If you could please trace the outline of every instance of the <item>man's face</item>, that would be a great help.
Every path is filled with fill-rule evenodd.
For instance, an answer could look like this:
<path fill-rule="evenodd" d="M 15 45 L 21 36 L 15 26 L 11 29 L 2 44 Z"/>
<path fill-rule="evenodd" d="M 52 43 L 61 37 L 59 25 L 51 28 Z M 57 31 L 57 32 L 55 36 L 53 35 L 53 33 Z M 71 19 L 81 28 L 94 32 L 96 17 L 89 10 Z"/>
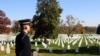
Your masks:
<path fill-rule="evenodd" d="M 28 24 L 27 27 L 28 33 L 30 30 L 30 26 Z"/>

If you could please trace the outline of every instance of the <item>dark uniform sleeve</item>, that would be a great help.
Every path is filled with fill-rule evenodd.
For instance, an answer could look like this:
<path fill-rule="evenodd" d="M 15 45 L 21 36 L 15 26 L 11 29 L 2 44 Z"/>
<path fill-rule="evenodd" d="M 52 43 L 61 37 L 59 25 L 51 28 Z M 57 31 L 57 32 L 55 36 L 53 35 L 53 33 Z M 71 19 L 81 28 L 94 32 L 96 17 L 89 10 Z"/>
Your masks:
<path fill-rule="evenodd" d="M 21 56 L 19 54 L 22 48 L 21 49 L 21 44 L 22 46 L 20 39 L 21 41 L 20 37 L 21 39 L 20 35 L 17 35 L 16 37 L 15 44 L 16 42 L 15 49 L 16 56 Z"/>
<path fill-rule="evenodd" d="M 16 36 L 15 44 L 16 42 L 15 48 L 15 52 L 16 56 L 18 56 L 18 51 L 17 47 L 18 49 L 17 44 L 17 40 L 18 36 Z"/>
<path fill-rule="evenodd" d="M 22 39 L 24 47 L 23 48 L 23 56 L 31 56 L 31 48 L 30 41 L 28 36 L 25 36 L 23 40 Z"/>

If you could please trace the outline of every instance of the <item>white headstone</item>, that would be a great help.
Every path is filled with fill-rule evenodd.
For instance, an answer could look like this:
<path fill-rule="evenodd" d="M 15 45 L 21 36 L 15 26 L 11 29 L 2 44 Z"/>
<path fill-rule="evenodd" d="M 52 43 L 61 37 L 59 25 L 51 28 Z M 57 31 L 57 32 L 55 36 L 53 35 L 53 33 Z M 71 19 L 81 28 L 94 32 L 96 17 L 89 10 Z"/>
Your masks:
<path fill-rule="evenodd" d="M 62 48 L 62 50 L 65 54 L 66 51 L 66 48 Z"/>
<path fill-rule="evenodd" d="M 78 46 L 75 50 L 75 52 L 79 52 L 79 48 Z"/>
<path fill-rule="evenodd" d="M 58 41 L 58 38 L 55 42 L 56 45 Z"/>
<path fill-rule="evenodd" d="M 52 48 L 49 48 L 49 51 L 50 53 L 53 52 Z"/>
<path fill-rule="evenodd" d="M 93 41 L 95 42 L 97 40 L 94 39 Z"/>
<path fill-rule="evenodd" d="M 40 38 L 38 38 L 38 41 L 40 41 Z"/>
<path fill-rule="evenodd" d="M 0 44 L 0 49 L 1 47 L 1 42 Z"/>
<path fill-rule="evenodd" d="M 11 41 L 11 44 L 10 42 L 12 48 L 14 45 Z"/>
<path fill-rule="evenodd" d="M 97 39 L 97 44 L 99 44 L 99 41 Z"/>
<path fill-rule="evenodd" d="M 58 45 L 59 47 L 60 45 L 60 40 L 59 38 Z"/>
<path fill-rule="evenodd" d="M 78 39 L 76 39 L 72 44 L 73 46 L 77 43 L 80 38 Z"/>
<path fill-rule="evenodd" d="M 39 52 L 39 48 L 37 46 L 36 51 Z"/>
<path fill-rule="evenodd" d="M 4 51 L 4 46 L 2 45 L 0 49 L 2 50 L 0 51 Z"/>
<path fill-rule="evenodd" d="M 35 46 L 37 46 L 37 42 L 35 42 Z"/>
<path fill-rule="evenodd" d="M 62 41 L 62 48 L 64 48 L 64 43 Z"/>
<path fill-rule="evenodd" d="M 99 41 L 99 45 L 100 47 L 100 43 Z"/>
<path fill-rule="evenodd" d="M 2 43 L 5 45 L 6 43 L 7 42 Z"/>
<path fill-rule="evenodd" d="M 44 41 L 44 39 L 41 40 Z"/>
<path fill-rule="evenodd" d="M 82 38 L 79 43 L 78 47 L 81 47 L 82 42 L 83 38 Z"/>
<path fill-rule="evenodd" d="M 88 43 L 86 39 L 85 37 L 85 40 L 86 45 L 87 47 Z"/>
<path fill-rule="evenodd" d="M 88 39 L 91 44 L 93 44 L 93 41 L 89 39 Z"/>
<path fill-rule="evenodd" d="M 67 49 L 70 50 L 70 45 L 68 43 Z"/>
<path fill-rule="evenodd" d="M 9 54 L 10 54 L 10 47 L 8 42 L 7 44 L 6 53 Z"/>
<path fill-rule="evenodd" d="M 42 44 L 44 47 L 45 48 L 47 48 L 47 43 L 46 45 L 43 41 Z"/>
<path fill-rule="evenodd" d="M 36 51 L 34 51 L 33 54 L 33 56 L 38 56 L 38 52 Z"/>
<path fill-rule="evenodd" d="M 49 40 L 48 44 L 50 45 L 51 44 Z"/>
<path fill-rule="evenodd" d="M 89 45 L 87 45 L 87 48 L 89 48 Z"/>

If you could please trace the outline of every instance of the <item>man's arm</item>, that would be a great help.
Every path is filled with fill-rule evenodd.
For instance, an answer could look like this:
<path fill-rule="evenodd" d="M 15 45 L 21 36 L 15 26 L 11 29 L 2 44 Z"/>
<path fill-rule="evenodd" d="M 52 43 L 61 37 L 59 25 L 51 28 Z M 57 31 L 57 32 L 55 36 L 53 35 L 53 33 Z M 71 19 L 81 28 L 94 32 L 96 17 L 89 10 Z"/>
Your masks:
<path fill-rule="evenodd" d="M 24 49 L 23 52 L 23 56 L 31 56 L 31 48 L 30 41 L 28 36 L 25 36 L 23 40 L 22 40 L 24 45 L 23 48 Z"/>

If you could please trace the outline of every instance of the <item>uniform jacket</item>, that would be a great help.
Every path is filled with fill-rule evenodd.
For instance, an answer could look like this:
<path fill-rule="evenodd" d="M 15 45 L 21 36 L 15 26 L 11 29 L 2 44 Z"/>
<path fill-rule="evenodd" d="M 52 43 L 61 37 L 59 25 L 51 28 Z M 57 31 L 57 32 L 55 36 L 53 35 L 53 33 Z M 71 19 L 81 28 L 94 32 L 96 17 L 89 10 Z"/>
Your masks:
<path fill-rule="evenodd" d="M 16 56 L 31 56 L 31 47 L 29 37 L 26 33 L 22 32 L 20 32 L 21 33 L 16 36 L 15 44 L 16 42 L 15 49 Z"/>

